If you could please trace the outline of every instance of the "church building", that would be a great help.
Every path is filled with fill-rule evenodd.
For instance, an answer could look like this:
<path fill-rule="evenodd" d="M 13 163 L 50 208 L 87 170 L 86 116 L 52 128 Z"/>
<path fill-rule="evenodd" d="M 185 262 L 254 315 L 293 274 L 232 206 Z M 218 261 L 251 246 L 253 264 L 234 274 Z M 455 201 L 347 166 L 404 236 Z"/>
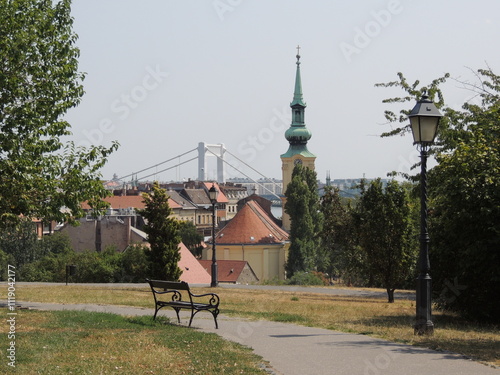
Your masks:
<path fill-rule="evenodd" d="M 290 128 L 286 130 L 285 137 L 289 143 L 289 147 L 286 153 L 281 155 L 282 167 L 283 194 L 285 194 L 287 186 L 291 182 L 293 170 L 295 165 L 300 164 L 313 170 L 315 169 L 315 162 L 316 156 L 309 151 L 307 147 L 307 141 L 311 138 L 312 134 L 310 130 L 306 128 L 305 121 L 305 111 L 306 105 L 303 100 L 300 67 L 300 47 L 297 47 L 297 54 L 295 86 L 293 99 L 290 105 L 292 109 L 292 122 Z M 283 224 L 283 228 L 288 231 L 290 230 L 290 219 L 285 210 L 286 198 L 284 195 L 282 199 L 283 212 L 282 216 Z"/>

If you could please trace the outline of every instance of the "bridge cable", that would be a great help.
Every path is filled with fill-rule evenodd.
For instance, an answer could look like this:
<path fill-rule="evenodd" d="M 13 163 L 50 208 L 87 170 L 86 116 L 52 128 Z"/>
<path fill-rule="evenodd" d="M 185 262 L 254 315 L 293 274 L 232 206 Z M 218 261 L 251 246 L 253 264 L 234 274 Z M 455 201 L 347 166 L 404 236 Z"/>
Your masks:
<path fill-rule="evenodd" d="M 262 184 L 258 182 L 234 166 L 232 165 L 227 161 L 210 150 L 208 148 L 207 151 L 208 151 L 218 158 L 222 160 L 223 162 L 227 164 L 235 170 L 239 172 L 248 178 L 261 187 L 265 190 L 266 190 L 272 195 L 276 197 L 281 200 L 281 198 L 275 193 L 266 187 Z M 259 172 L 257 171 L 260 175 L 267 179 L 267 177 L 263 175 Z M 244 164 L 248 166 L 247 164 L 243 162 Z M 250 167 L 250 168 L 254 169 L 251 167 Z"/>
<path fill-rule="evenodd" d="M 184 153 L 178 155 L 172 158 L 154 165 L 147 168 L 141 170 L 137 172 L 134 172 L 130 174 L 119 178 L 119 180 L 125 179 L 126 178 L 148 170 L 171 161 L 175 159 L 190 153 L 198 149 L 196 148 L 193 149 L 188 151 Z M 175 165 L 178 166 L 185 163 L 180 163 L 182 164 Z M 194 159 L 190 159 L 189 161 L 193 160 Z"/>
<path fill-rule="evenodd" d="M 196 157 L 190 159 L 185 161 L 178 164 L 165 169 L 163 169 L 152 174 L 147 175 L 145 176 L 141 176 L 141 179 L 144 179 L 149 177 L 154 176 L 158 174 L 169 170 L 175 168 L 179 166 L 187 163 L 194 160 L 198 159 L 197 155 Z M 150 169 L 149 167 L 148 169 Z"/>

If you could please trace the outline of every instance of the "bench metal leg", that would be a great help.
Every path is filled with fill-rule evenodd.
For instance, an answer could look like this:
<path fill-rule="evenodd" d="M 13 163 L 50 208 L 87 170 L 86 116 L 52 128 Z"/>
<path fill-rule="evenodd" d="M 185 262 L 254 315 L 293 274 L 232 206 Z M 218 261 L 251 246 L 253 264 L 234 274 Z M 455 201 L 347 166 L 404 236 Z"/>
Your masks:
<path fill-rule="evenodd" d="M 174 306 L 174 310 L 176 311 L 177 318 L 178 320 L 179 325 L 180 323 L 180 315 L 179 317 L 180 308 L 175 308 Z"/>
<path fill-rule="evenodd" d="M 172 307 L 175 311 L 177 316 L 178 322 L 180 325 L 180 318 L 179 314 L 180 308 Z M 161 308 L 166 307 L 164 306 L 156 306 L 155 310 L 155 314 L 154 315 L 153 320 L 155 320 L 158 312 Z"/>
<path fill-rule="evenodd" d="M 215 328 L 218 329 L 218 326 L 217 317 L 219 313 L 219 312 L 218 308 L 217 310 L 192 310 L 191 315 L 191 317 L 189 323 L 189 327 L 191 327 L 191 324 L 195 315 L 200 311 L 207 311 L 211 313 L 214 319 L 215 324 Z"/>
<path fill-rule="evenodd" d="M 218 326 L 217 317 L 219 313 L 219 310 L 217 309 L 213 311 L 210 311 L 212 314 L 214 318 L 215 324 L 216 329 L 218 329 Z"/>

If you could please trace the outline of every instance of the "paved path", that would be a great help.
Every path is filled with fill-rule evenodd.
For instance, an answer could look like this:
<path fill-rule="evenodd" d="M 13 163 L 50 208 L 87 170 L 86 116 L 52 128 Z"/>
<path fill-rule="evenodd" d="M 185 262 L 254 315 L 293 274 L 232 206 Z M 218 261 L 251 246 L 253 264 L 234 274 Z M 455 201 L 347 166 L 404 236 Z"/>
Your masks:
<path fill-rule="evenodd" d="M 212 316 L 203 312 L 194 317 L 193 326 L 204 331 L 216 333 L 225 338 L 253 348 L 254 352 L 270 362 L 273 369 L 270 373 L 288 375 L 416 375 L 500 375 L 500 370 L 466 359 L 459 355 L 435 351 L 391 342 L 362 335 L 350 334 L 289 324 L 265 321 L 253 321 L 219 315 L 219 329 L 215 330 Z M 23 307 L 45 310 L 82 310 L 114 313 L 124 315 L 153 315 L 153 309 L 114 306 L 109 305 L 65 304 L 53 304 L 30 302 L 17 302 Z M 162 309 L 159 314 L 167 316 L 176 321 L 173 310 Z M 181 324 L 188 324 L 189 312 L 181 313 Z"/>

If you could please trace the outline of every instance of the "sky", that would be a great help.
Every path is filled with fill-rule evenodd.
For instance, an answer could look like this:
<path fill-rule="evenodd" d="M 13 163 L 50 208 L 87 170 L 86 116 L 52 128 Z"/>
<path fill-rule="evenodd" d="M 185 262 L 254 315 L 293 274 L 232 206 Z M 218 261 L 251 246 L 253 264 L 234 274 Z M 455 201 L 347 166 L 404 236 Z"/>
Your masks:
<path fill-rule="evenodd" d="M 493 0 L 466 1 L 462 0 L 360 0 L 354 1 L 294 0 L 73 0 L 72 13 L 80 51 L 79 70 L 86 73 L 82 103 L 67 114 L 76 144 L 81 146 L 98 145 L 108 146 L 115 140 L 121 144 L 102 170 L 103 178 L 122 177 L 135 173 L 139 179 L 175 181 L 198 178 L 198 162 L 188 160 L 197 156 L 195 151 L 179 156 L 198 147 L 199 142 L 225 145 L 227 162 L 238 167 L 239 171 L 227 166 L 226 177 L 281 178 L 281 155 L 289 149 L 284 133 L 290 124 L 296 65 L 297 45 L 300 45 L 302 85 L 306 107 L 305 122 L 312 135 L 307 148 L 316 155 L 316 171 L 320 180 L 324 181 L 328 170 L 332 179 L 385 177 L 391 171 L 408 172 L 419 156 L 410 134 L 403 137 L 381 138 L 380 134 L 391 129 L 384 117 L 384 109 L 399 111 L 402 107 L 382 103 L 383 99 L 403 94 L 399 89 L 374 87 L 376 83 L 394 81 L 400 71 L 412 82 L 419 79 L 424 85 L 448 72 L 453 77 L 443 87 L 446 104 L 457 109 L 474 95 L 459 82 L 475 82 L 474 71 L 488 66 L 498 74 L 500 66 L 500 2 Z M 208 179 L 216 179 L 215 158 L 209 158 Z M 143 172 L 137 172 L 170 159 L 174 160 Z"/>

